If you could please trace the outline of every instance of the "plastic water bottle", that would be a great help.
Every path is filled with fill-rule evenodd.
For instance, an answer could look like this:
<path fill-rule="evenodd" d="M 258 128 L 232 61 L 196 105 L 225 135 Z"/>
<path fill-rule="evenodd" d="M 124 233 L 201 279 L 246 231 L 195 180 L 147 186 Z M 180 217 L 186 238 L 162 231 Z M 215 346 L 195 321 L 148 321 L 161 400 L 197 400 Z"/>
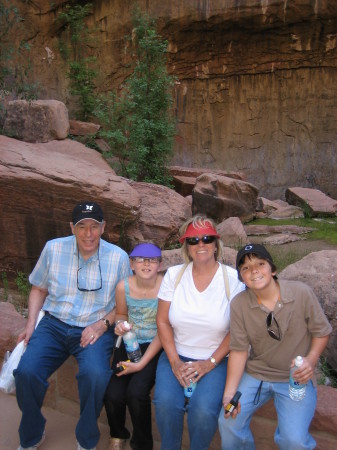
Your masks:
<path fill-rule="evenodd" d="M 292 400 L 296 401 L 300 401 L 305 397 L 306 393 L 306 384 L 300 384 L 293 379 L 293 372 L 297 370 L 303 363 L 303 359 L 300 355 L 295 358 L 295 366 L 290 369 L 289 386 L 289 395 Z"/>
<path fill-rule="evenodd" d="M 124 322 L 125 327 L 130 329 L 129 330 L 130 331 L 127 332 L 123 335 L 123 339 L 128 358 L 132 362 L 137 362 L 141 359 L 142 355 L 140 347 L 137 339 L 136 334 L 130 327 L 129 323 L 128 322 Z"/>
<path fill-rule="evenodd" d="M 188 404 L 189 400 L 193 394 L 197 386 L 197 383 L 190 380 L 190 383 L 188 387 L 184 387 L 185 405 Z"/>
<path fill-rule="evenodd" d="M 185 405 L 186 406 L 189 402 L 189 400 L 193 394 L 198 384 L 191 379 L 190 378 L 190 382 L 189 386 L 185 387 L 184 387 Z M 193 362 L 189 361 L 188 360 L 188 364 L 190 364 Z"/>

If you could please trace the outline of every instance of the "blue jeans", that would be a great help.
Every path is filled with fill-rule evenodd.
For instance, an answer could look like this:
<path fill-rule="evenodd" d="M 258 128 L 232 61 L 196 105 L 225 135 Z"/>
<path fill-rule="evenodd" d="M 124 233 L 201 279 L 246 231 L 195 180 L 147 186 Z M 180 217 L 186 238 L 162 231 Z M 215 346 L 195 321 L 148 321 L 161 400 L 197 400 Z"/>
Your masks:
<path fill-rule="evenodd" d="M 22 416 L 19 428 L 20 442 L 21 446 L 25 448 L 37 444 L 41 438 L 44 430 L 46 421 L 41 412 L 43 401 L 49 384 L 47 380 L 62 364 L 70 355 L 74 355 L 79 365 L 79 370 L 76 376 L 78 384 L 80 403 L 80 417 L 76 429 L 76 437 L 81 446 L 88 449 L 96 446 L 100 435 L 97 423 L 103 404 L 104 394 L 112 373 L 109 362 L 113 346 L 114 338 L 113 329 L 108 330 L 100 337 L 97 342 L 84 348 L 79 346 L 83 328 L 68 325 L 47 314 L 42 319 L 31 337 L 26 350 L 22 357 L 18 367 L 14 372 L 16 383 L 16 394 L 19 407 L 22 412 Z"/>
<path fill-rule="evenodd" d="M 263 381 L 259 400 L 258 404 L 254 404 L 254 399 L 261 381 L 259 380 L 245 373 L 242 378 L 238 389 L 242 394 L 240 399 L 241 407 L 241 411 L 235 419 L 230 418 L 224 419 L 224 409 L 222 408 L 219 418 L 219 427 L 222 443 L 222 450 L 254 450 L 255 448 L 253 436 L 249 427 L 251 419 L 255 411 L 257 410 L 271 398 L 273 398 L 278 420 L 278 425 L 275 432 L 274 437 L 275 442 L 280 450 L 291 450 L 314 449 L 316 445 L 315 441 L 309 433 L 309 427 L 315 411 L 316 401 L 316 389 L 310 380 L 307 386 L 305 398 L 298 402 L 292 400 L 289 396 L 289 388 L 287 382 L 273 382 Z"/>
<path fill-rule="evenodd" d="M 201 378 L 191 398 L 187 407 L 187 419 L 191 450 L 207 450 L 217 429 L 218 418 L 222 403 L 222 398 L 224 390 L 227 370 L 227 357 L 218 366 Z M 157 424 L 161 438 L 161 450 L 180 450 L 181 446 L 183 430 L 185 406 L 184 390 L 173 373 L 166 354 L 164 351 L 160 356 L 157 368 L 154 401 Z M 187 361 L 192 359 L 180 356 L 180 360 Z"/>

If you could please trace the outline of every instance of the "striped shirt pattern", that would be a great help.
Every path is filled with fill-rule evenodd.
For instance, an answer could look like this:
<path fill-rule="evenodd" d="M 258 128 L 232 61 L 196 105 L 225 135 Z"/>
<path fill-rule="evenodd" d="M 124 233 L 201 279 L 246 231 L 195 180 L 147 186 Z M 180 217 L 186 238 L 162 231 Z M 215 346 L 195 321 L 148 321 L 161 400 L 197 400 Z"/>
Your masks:
<path fill-rule="evenodd" d="M 99 252 L 99 261 L 98 252 L 85 261 L 78 253 L 75 235 L 68 237 L 55 239 L 47 242 L 34 269 L 29 278 L 30 283 L 35 286 L 49 291 L 43 306 L 43 310 L 48 311 L 51 315 L 72 326 L 86 327 L 102 318 L 115 307 L 115 289 L 118 281 L 132 274 L 127 253 L 119 247 L 100 239 Z M 102 289 L 91 292 L 80 291 L 78 287 L 86 289 L 97 289 L 100 285 L 100 279 L 99 262 L 101 267 L 102 283 Z M 77 282 L 77 271 L 78 273 L 78 285 Z"/>

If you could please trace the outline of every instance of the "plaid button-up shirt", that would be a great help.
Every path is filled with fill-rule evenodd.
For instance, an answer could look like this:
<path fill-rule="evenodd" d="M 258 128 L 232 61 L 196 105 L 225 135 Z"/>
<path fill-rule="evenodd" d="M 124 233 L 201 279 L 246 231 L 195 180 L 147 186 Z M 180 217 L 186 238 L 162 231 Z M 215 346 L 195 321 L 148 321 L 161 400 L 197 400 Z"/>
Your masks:
<path fill-rule="evenodd" d="M 132 274 L 127 253 L 117 246 L 100 239 L 99 251 L 87 260 L 83 260 L 78 253 L 75 236 L 55 239 L 47 242 L 34 269 L 29 278 L 30 283 L 35 286 L 49 291 L 43 306 L 43 310 L 47 311 L 53 316 L 70 325 L 75 326 L 85 327 L 102 318 L 115 307 L 115 289 L 118 281 Z M 101 268 L 102 288 L 91 292 L 80 291 L 78 287 L 86 289 L 95 289 L 100 286 L 100 275 L 99 264 Z"/>

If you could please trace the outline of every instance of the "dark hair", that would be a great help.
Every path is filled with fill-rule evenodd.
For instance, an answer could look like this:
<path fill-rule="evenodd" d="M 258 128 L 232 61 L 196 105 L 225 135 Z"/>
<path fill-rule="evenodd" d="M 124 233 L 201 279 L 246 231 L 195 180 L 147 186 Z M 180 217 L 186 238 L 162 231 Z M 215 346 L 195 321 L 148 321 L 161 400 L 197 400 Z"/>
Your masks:
<path fill-rule="evenodd" d="M 261 257 L 260 255 L 253 253 L 248 253 L 244 255 L 243 256 L 240 260 L 237 265 L 239 270 L 238 271 L 238 277 L 240 281 L 243 281 L 240 274 L 240 269 L 244 262 L 247 256 L 250 261 L 253 257 L 258 259 L 267 261 L 271 268 L 272 273 L 277 271 L 277 268 L 273 261 L 272 261 L 267 258 Z M 273 276 L 274 280 L 277 280 L 278 278 L 276 274 L 274 275 Z"/>

